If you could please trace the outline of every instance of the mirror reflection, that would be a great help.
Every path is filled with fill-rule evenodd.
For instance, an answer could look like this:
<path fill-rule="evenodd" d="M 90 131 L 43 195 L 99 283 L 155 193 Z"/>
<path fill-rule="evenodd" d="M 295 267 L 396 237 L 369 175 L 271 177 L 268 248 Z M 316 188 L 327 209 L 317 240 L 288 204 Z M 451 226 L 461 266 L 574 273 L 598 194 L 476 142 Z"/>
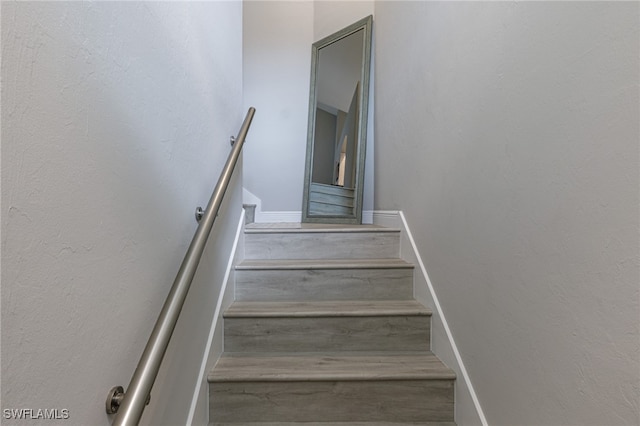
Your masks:
<path fill-rule="evenodd" d="M 361 223 L 362 202 L 364 153 L 366 139 L 366 121 L 370 60 L 371 16 L 313 44 L 308 142 L 303 211 L 303 222 Z"/>

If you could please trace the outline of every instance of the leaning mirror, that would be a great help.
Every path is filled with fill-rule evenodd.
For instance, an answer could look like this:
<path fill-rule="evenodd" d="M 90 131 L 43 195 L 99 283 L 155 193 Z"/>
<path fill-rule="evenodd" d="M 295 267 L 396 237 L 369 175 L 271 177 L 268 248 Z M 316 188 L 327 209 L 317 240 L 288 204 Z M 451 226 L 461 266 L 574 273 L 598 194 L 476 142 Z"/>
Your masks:
<path fill-rule="evenodd" d="M 372 17 L 370 16 L 312 44 L 312 53 L 309 115 L 302 214 L 302 222 L 341 223 L 362 223 L 362 201 L 364 182 L 364 169 L 368 107 L 371 54 L 371 39 Z"/>

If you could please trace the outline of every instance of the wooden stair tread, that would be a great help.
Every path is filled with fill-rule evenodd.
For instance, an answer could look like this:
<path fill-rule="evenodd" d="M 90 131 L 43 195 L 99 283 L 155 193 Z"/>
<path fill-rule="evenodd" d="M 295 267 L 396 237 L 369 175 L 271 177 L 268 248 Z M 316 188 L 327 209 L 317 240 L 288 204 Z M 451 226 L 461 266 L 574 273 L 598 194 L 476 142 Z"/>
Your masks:
<path fill-rule="evenodd" d="M 253 223 L 245 227 L 245 234 L 258 234 L 281 233 L 357 233 L 384 232 L 399 233 L 401 230 L 394 228 L 388 228 L 376 225 L 325 224 L 301 223 Z"/>
<path fill-rule="evenodd" d="M 208 425 L 211 426 L 456 426 L 456 422 L 235 422 L 231 423 L 227 422 L 213 422 Z"/>
<path fill-rule="evenodd" d="M 285 317 L 318 317 L 322 316 L 343 317 L 388 316 L 431 316 L 431 311 L 415 300 L 402 300 L 392 301 L 383 300 L 379 301 L 311 301 L 307 302 L 291 301 L 234 301 L 224 314 L 224 318 L 262 318 Z"/>
<path fill-rule="evenodd" d="M 414 265 L 398 258 L 390 258 L 388 259 L 326 259 L 322 260 L 294 259 L 258 260 L 244 260 L 236 266 L 235 270 L 299 270 L 332 269 L 413 269 Z"/>
<path fill-rule="evenodd" d="M 456 377 L 455 373 L 444 364 L 430 351 L 418 352 L 383 353 L 371 352 L 337 352 L 293 354 L 289 353 L 270 354 L 266 353 L 227 353 L 221 357 L 208 377 L 209 382 L 250 381 L 352 381 L 385 380 L 452 380 Z"/>

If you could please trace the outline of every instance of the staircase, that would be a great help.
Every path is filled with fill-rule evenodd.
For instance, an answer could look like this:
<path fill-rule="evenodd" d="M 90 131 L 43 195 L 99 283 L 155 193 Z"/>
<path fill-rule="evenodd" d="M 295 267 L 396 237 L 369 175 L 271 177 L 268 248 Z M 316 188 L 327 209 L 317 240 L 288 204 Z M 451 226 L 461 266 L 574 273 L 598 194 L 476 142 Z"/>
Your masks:
<path fill-rule="evenodd" d="M 221 426 L 320 425 L 454 425 L 454 390 L 455 374 L 430 352 L 430 311 L 413 299 L 413 266 L 399 259 L 400 234 L 398 230 L 371 226 L 276 224 L 250 224 L 245 229 L 245 260 L 236 267 L 236 300 L 224 314 L 224 353 L 209 375 L 210 415 L 211 425 Z"/>

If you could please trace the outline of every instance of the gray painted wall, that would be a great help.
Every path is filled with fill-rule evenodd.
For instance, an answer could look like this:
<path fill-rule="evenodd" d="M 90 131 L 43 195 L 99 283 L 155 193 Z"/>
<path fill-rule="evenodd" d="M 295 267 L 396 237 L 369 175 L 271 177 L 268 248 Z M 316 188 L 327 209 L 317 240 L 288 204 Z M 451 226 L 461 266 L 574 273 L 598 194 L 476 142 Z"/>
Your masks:
<path fill-rule="evenodd" d="M 254 118 L 252 134 L 245 149 L 244 185 L 246 189 L 262 200 L 262 210 L 267 211 L 301 211 L 307 131 L 311 50 L 313 34 L 313 2 L 265 1 L 248 1 L 243 3 L 243 86 L 245 107 L 254 106 L 262 113 Z"/>
<path fill-rule="evenodd" d="M 207 202 L 230 149 L 228 137 L 237 132 L 245 113 L 242 109 L 241 4 L 237 2 L 180 3 L 116 2 L 2 2 L 2 353 L 2 408 L 69 409 L 70 420 L 52 421 L 46 424 L 109 425 L 104 406 L 107 390 L 120 383 L 126 387 L 196 227 L 193 215 L 194 208 Z M 219 264 L 226 265 L 231 243 L 226 228 L 236 229 L 240 212 L 241 176 L 237 176 L 228 196 L 231 201 L 219 216 L 219 249 L 205 253 L 205 266 L 198 274 L 167 363 L 157 382 L 146 423 L 184 425 L 216 301 L 210 300 L 221 283 Z M 170 410 L 162 405 L 171 389 L 175 398 Z M 3 425 L 30 423 L 2 420 Z M 213 302 L 210 311 L 200 309 Z M 198 305 L 200 316 L 191 310 Z"/>
<path fill-rule="evenodd" d="M 574 2 L 377 2 L 375 11 L 376 51 L 376 210 L 403 209 L 490 425 L 630 425 L 639 423 L 639 200 L 638 3 Z"/>

